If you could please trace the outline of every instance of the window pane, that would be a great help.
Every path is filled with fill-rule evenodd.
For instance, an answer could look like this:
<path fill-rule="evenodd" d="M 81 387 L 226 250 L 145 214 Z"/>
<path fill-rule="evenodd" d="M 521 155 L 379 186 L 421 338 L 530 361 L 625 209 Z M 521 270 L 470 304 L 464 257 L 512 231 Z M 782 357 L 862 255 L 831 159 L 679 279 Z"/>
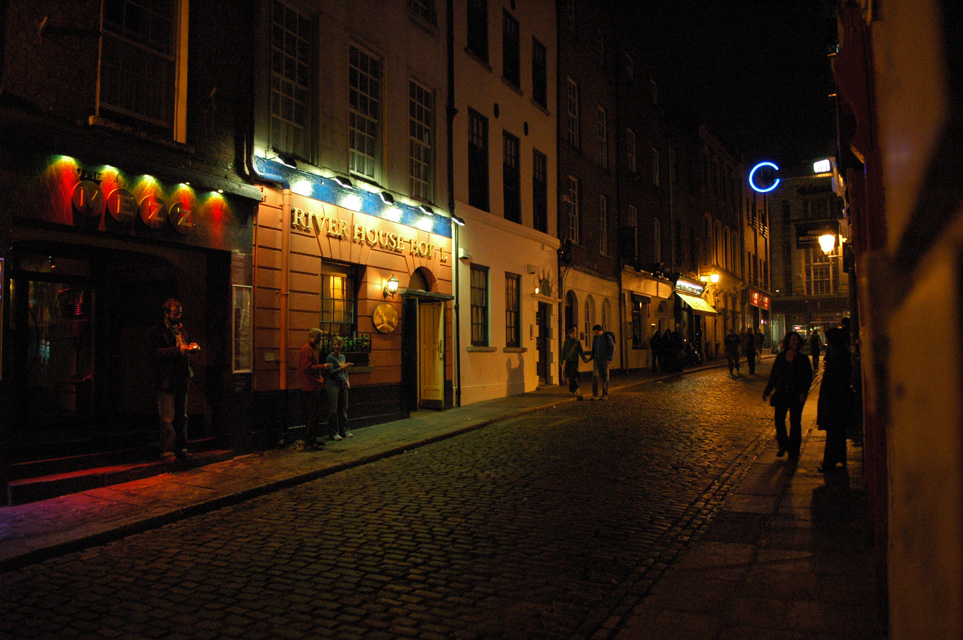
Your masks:
<path fill-rule="evenodd" d="M 506 292 L 505 296 L 506 312 L 506 347 L 520 347 L 520 292 L 521 276 L 514 274 L 506 274 Z"/>
<path fill-rule="evenodd" d="M 349 48 L 349 170 L 376 180 L 377 150 L 380 138 L 380 97 L 381 65 L 379 60 L 352 44 Z"/>
<path fill-rule="evenodd" d="M 488 272 L 487 268 L 471 265 L 471 345 L 476 346 L 488 346 Z"/>

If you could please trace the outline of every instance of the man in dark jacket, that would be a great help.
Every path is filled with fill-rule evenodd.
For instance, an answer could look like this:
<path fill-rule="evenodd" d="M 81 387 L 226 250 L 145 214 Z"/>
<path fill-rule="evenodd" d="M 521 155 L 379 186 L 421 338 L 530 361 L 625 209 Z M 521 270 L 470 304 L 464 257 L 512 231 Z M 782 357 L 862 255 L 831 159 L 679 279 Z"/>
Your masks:
<path fill-rule="evenodd" d="M 614 355 L 615 344 L 611 335 L 603 330 L 600 324 L 593 327 L 594 336 L 590 358 L 593 362 L 593 400 L 608 400 L 609 367 Z M 601 385 L 601 397 L 599 397 L 599 389 Z"/>
<path fill-rule="evenodd" d="M 153 327 L 148 336 L 148 343 L 154 374 L 160 424 L 161 456 L 167 458 L 187 458 L 187 439 L 186 434 L 188 390 L 190 379 L 193 375 L 188 358 L 189 354 L 199 351 L 198 343 L 191 343 L 182 324 L 182 304 L 174 299 L 168 299 L 163 306 L 164 314 L 163 322 Z"/>

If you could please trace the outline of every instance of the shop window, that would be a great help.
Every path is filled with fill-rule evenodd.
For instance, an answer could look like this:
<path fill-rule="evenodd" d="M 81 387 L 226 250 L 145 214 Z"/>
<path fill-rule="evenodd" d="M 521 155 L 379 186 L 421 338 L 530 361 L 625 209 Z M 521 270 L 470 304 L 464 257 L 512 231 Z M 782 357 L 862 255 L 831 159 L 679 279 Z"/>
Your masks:
<path fill-rule="evenodd" d="M 351 336 L 354 332 L 356 324 L 356 295 L 355 278 L 352 269 L 333 265 L 323 265 L 321 276 L 321 314 L 319 326 L 326 334 L 342 336 Z"/>

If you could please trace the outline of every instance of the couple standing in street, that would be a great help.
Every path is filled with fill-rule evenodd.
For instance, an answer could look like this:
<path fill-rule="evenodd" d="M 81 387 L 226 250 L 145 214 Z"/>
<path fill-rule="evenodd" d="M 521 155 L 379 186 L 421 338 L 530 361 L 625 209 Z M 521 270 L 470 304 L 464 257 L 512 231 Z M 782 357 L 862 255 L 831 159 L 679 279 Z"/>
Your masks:
<path fill-rule="evenodd" d="M 301 395 L 306 421 L 306 429 L 302 446 L 299 441 L 299 448 L 310 450 L 322 447 L 324 443 L 316 435 L 324 405 L 328 406 L 328 437 L 333 440 L 354 437 L 347 429 L 347 409 L 349 382 L 347 371 L 352 365 L 341 352 L 343 345 L 343 339 L 337 336 L 332 343 L 332 351 L 327 357 L 325 363 L 320 363 L 318 350 L 323 332 L 317 328 L 310 328 L 308 332 L 308 340 L 301 348 L 299 360 L 299 375 L 302 391 Z M 284 447 L 285 441 L 283 434 L 278 445 Z"/>
<path fill-rule="evenodd" d="M 577 328 L 573 326 L 568 329 L 567 339 L 563 345 L 561 356 L 564 366 L 564 374 L 569 383 L 570 393 L 575 394 L 579 388 L 579 360 L 586 362 L 593 361 L 593 393 L 592 400 L 608 400 L 609 368 L 614 355 L 615 344 L 613 335 L 609 332 L 605 332 L 600 325 L 595 325 L 593 329 L 594 337 L 590 354 L 586 355 L 578 338 Z"/>

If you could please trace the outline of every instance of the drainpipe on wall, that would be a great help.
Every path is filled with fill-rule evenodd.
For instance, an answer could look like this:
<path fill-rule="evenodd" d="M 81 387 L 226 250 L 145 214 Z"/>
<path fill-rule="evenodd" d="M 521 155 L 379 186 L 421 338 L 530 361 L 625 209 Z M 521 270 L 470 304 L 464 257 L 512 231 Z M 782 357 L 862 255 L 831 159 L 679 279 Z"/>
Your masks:
<path fill-rule="evenodd" d="M 289 286 L 290 236 L 290 225 L 286 222 L 290 219 L 291 205 L 291 190 L 286 188 L 282 190 L 281 219 L 281 270 L 279 322 L 280 339 L 279 346 L 279 389 L 283 391 L 287 390 L 288 330 Z"/>
<path fill-rule="evenodd" d="M 453 167 L 453 124 L 457 111 L 455 107 L 454 38 L 454 15 L 453 0 L 446 0 L 446 41 L 448 96 L 446 113 L 447 117 L 447 167 L 448 209 L 452 216 L 456 215 Z M 453 233 L 453 338 L 454 342 L 453 355 L 453 401 L 455 407 L 461 406 L 460 365 L 460 328 L 459 255 L 459 226 L 451 222 Z"/>

